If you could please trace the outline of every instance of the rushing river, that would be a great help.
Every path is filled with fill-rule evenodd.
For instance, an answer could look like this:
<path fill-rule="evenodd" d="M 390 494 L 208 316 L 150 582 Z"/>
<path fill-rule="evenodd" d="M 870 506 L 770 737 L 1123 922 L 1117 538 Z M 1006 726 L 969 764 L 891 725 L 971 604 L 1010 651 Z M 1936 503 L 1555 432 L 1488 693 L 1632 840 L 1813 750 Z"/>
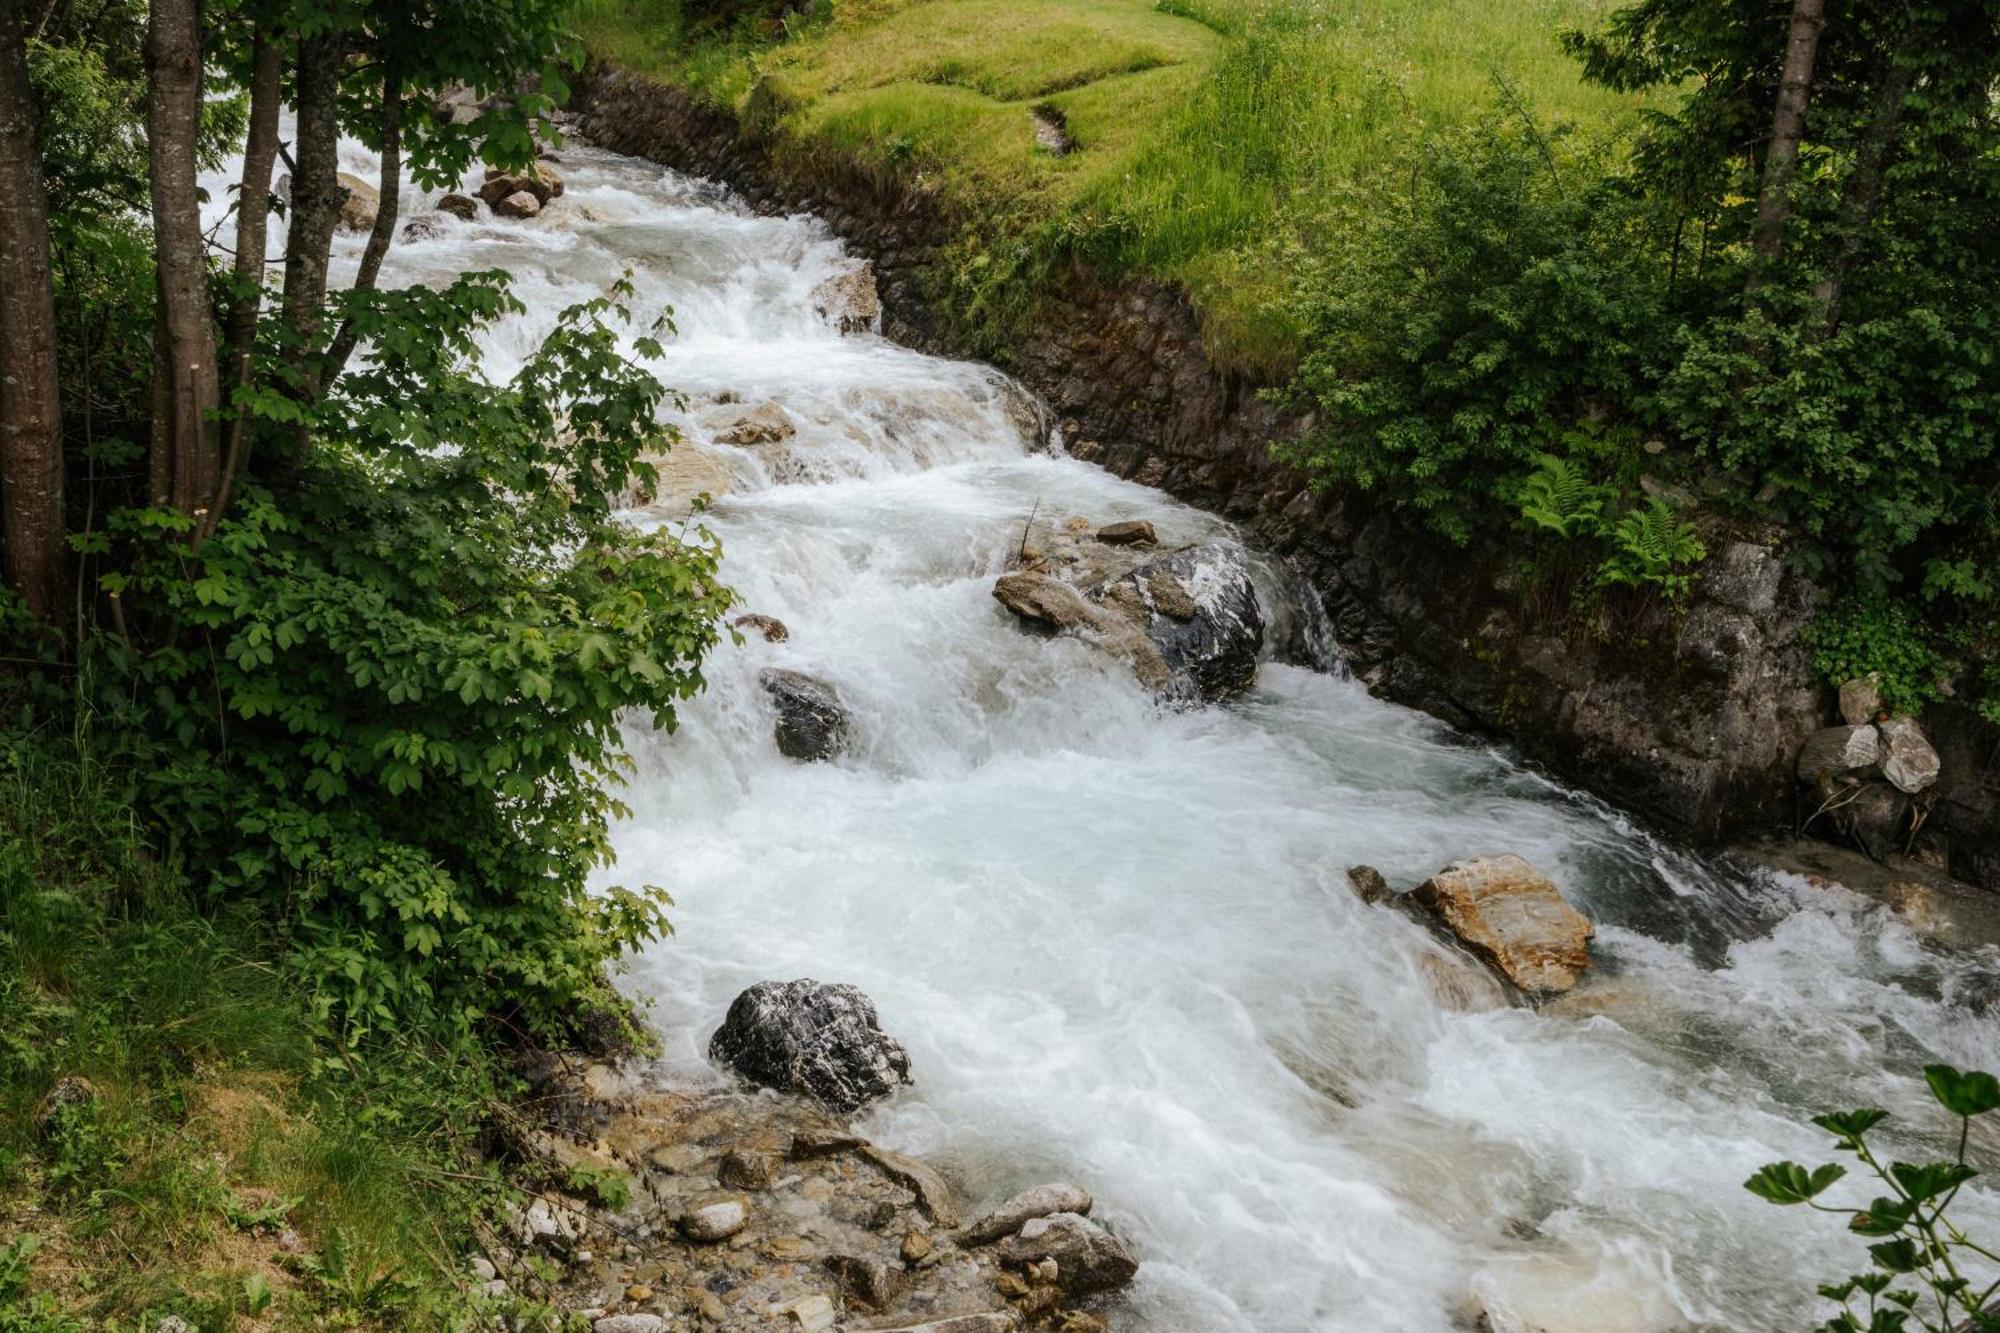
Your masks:
<path fill-rule="evenodd" d="M 1836 1220 L 1759 1203 L 1739 1183 L 1764 1161 L 1826 1156 L 1808 1116 L 1831 1105 L 1882 1104 L 1928 1125 L 1917 1065 L 1995 1063 L 2000 1016 L 1962 1003 L 1983 960 L 1945 958 L 1863 900 L 1793 879 L 1720 871 L 1422 715 L 1377 701 L 1336 671 L 1265 661 L 1255 692 L 1225 707 L 1162 713 L 1121 665 L 1074 641 L 1025 635 L 989 592 L 1028 515 L 1152 519 L 1165 545 L 1229 534 L 1221 522 L 1038 445 L 1002 376 L 829 327 L 809 294 L 854 262 L 814 218 L 761 219 L 709 184 L 575 145 L 562 153 L 569 192 L 534 222 L 441 220 L 436 238 L 396 246 L 384 281 L 435 280 L 463 268 L 508 268 L 531 313 L 492 332 L 487 357 L 505 375 L 566 306 L 633 270 L 642 322 L 671 309 L 678 328 L 655 370 L 688 398 L 674 414 L 694 439 L 713 432 L 718 398 L 782 405 L 799 427 L 783 448 L 720 448 L 732 479 L 704 521 L 720 538 L 743 609 L 779 616 L 791 638 L 720 648 L 676 735 L 641 734 L 616 878 L 670 888 L 679 932 L 636 961 L 628 982 L 653 1004 L 674 1074 L 715 1080 L 702 1049 L 731 999 L 753 981 L 807 976 L 859 985 L 913 1055 L 916 1084 L 869 1115 L 866 1133 L 940 1163 L 977 1203 L 1046 1178 L 1081 1182 L 1146 1261 L 1116 1325 L 1170 1333 L 1470 1330 L 1482 1308 L 1497 1331 L 1801 1330 L 1817 1323 L 1813 1287 L 1866 1262 Z M 1594 971 L 1576 995 L 1546 1009 L 1459 1010 L 1438 1001 L 1424 960 L 1437 946 L 1398 913 L 1361 906 L 1342 872 L 1365 861 L 1405 886 L 1459 856 L 1502 851 L 1526 856 L 1599 924 Z M 839 763 L 800 765 L 777 754 L 759 668 L 796 667 L 837 684 L 856 719 L 856 749 Z M 1297 617 L 1280 570 L 1261 573 L 1267 613 Z M 1970 1210 L 2000 1230 L 1994 1197 L 1975 1195 Z"/>

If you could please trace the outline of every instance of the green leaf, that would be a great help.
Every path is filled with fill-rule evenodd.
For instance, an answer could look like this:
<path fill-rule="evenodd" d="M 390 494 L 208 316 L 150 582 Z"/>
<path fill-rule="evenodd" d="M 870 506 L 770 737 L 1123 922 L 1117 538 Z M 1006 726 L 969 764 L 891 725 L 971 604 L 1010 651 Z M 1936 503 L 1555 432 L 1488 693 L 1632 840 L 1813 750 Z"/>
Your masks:
<path fill-rule="evenodd" d="M 1948 1065 L 1936 1064 L 1925 1067 L 1926 1079 L 1936 1100 L 1955 1115 L 1970 1117 L 2000 1109 L 2000 1080 L 1992 1074 L 1980 1071 L 1960 1071 Z"/>
<path fill-rule="evenodd" d="M 1907 1273 L 1915 1271 L 1921 1264 L 1923 1257 L 1915 1242 L 1907 1238 L 1900 1238 L 1870 1245 L 1868 1249 L 1877 1266 L 1891 1273 Z"/>
<path fill-rule="evenodd" d="M 1841 1113 L 1829 1113 L 1814 1117 L 1812 1123 L 1824 1129 L 1846 1142 L 1857 1141 L 1870 1129 L 1888 1118 L 1888 1111 L 1870 1108 Z"/>
<path fill-rule="evenodd" d="M 1744 1188 L 1773 1204 L 1788 1205 L 1805 1203 L 1823 1192 L 1847 1173 L 1845 1167 L 1830 1163 L 1811 1170 L 1788 1161 L 1765 1166 L 1744 1182 Z"/>
<path fill-rule="evenodd" d="M 1919 1203 L 1947 1192 L 1980 1174 L 1974 1169 L 1957 1162 L 1940 1162 L 1917 1166 L 1895 1161 L 1889 1168 L 1890 1176 L 1913 1203 Z"/>

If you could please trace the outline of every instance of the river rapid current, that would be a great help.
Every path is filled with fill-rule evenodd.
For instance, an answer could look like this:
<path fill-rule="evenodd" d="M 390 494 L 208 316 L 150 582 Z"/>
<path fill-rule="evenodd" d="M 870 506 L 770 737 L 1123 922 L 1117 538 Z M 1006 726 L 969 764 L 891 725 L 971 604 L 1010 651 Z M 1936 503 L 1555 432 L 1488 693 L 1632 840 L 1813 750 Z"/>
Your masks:
<path fill-rule="evenodd" d="M 859 985 L 912 1055 L 915 1084 L 868 1114 L 865 1133 L 944 1167 L 976 1205 L 1048 1178 L 1080 1182 L 1145 1262 L 1113 1325 L 1169 1333 L 1436 1333 L 1473 1328 L 1481 1310 L 1497 1333 L 1805 1330 L 1824 1318 L 1813 1289 L 1866 1263 L 1838 1220 L 1760 1203 L 1740 1183 L 1763 1162 L 1829 1156 L 1812 1113 L 1870 1103 L 1932 1128 L 1918 1067 L 1930 1059 L 1992 1066 L 2000 1049 L 2000 1011 L 1967 1003 L 1995 959 L 1938 954 L 1883 910 L 1843 891 L 1707 863 L 1425 716 L 1372 699 L 1323 648 L 1264 661 L 1253 693 L 1196 712 L 1158 709 L 1124 666 L 1076 640 L 1026 635 L 990 592 L 1028 518 L 1151 519 L 1164 547 L 1232 536 L 1224 523 L 1045 447 L 1018 390 L 991 368 L 917 354 L 871 333 L 843 334 L 814 311 L 814 288 L 856 264 L 813 217 L 759 218 L 719 187 L 574 144 L 561 151 L 568 191 L 534 221 L 436 219 L 435 235 L 393 248 L 384 285 L 504 267 L 530 312 L 491 330 L 484 351 L 492 375 L 507 376 L 566 307 L 632 271 L 640 325 L 670 310 L 677 327 L 653 369 L 687 401 L 672 414 L 692 440 L 712 439 L 718 400 L 781 405 L 798 429 L 780 448 L 710 446 L 729 480 L 706 515 L 743 608 L 784 620 L 789 640 L 722 645 L 672 736 L 638 727 L 615 881 L 668 887 L 678 933 L 637 959 L 626 979 L 664 1035 L 669 1077 L 718 1081 L 703 1049 L 733 996 L 756 980 L 810 977 Z M 1461 856 L 1512 851 L 1546 871 L 1598 925 L 1593 972 L 1572 996 L 1545 1007 L 1454 1008 L 1427 978 L 1436 943 L 1401 914 L 1361 904 L 1343 872 L 1364 861 L 1406 886 Z M 793 667 L 834 683 L 854 715 L 854 749 L 837 762 L 804 765 L 779 756 L 759 669 Z M 1280 567 L 1257 572 L 1273 641 L 1311 642 L 1310 616 Z M 1974 1193 L 1967 1213 L 2000 1232 L 2000 1202 Z M 350 145 L 346 167 L 372 181 L 373 160 Z M 350 274 L 362 238 L 343 236 L 338 255 Z M 436 197 L 405 186 L 406 218 Z"/>

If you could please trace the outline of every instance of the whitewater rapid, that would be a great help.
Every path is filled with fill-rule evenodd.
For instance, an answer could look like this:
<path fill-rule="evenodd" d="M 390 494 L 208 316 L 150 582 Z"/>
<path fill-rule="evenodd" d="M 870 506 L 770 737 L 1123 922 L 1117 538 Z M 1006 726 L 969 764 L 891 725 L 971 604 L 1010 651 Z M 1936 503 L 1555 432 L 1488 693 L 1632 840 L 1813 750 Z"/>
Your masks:
<path fill-rule="evenodd" d="M 914 1059 L 915 1085 L 869 1114 L 866 1133 L 944 1166 L 976 1204 L 1047 1178 L 1080 1182 L 1145 1260 L 1113 1326 L 1173 1333 L 1465 1330 L 1484 1309 L 1495 1333 L 1806 1329 L 1821 1319 L 1812 1289 L 1866 1262 L 1836 1220 L 1759 1203 L 1739 1183 L 1764 1161 L 1827 1156 L 1814 1112 L 1877 1103 L 1925 1125 L 1921 1063 L 1994 1064 L 2000 1021 L 1962 999 L 1995 959 L 1941 956 L 1867 901 L 1790 877 L 1730 872 L 1673 850 L 1611 811 L 1329 671 L 1267 660 L 1251 696 L 1199 712 L 1161 712 L 1123 667 L 1077 642 L 1024 635 L 989 592 L 1027 517 L 1152 520 L 1166 546 L 1230 534 L 1225 524 L 1040 445 L 1018 393 L 993 369 L 919 355 L 871 334 L 843 336 L 813 311 L 812 291 L 855 263 L 813 217 L 759 218 L 717 187 L 574 144 L 561 152 L 568 192 L 534 222 L 438 220 L 435 238 L 396 245 L 384 282 L 435 281 L 469 268 L 507 268 L 529 310 L 486 339 L 488 369 L 507 375 L 568 303 L 602 293 L 629 267 L 641 326 L 669 310 L 677 327 L 653 369 L 687 398 L 671 414 L 696 441 L 714 432 L 718 398 L 782 405 L 800 430 L 782 449 L 717 447 L 730 482 L 706 516 L 743 609 L 783 619 L 789 641 L 724 644 L 672 736 L 640 728 L 615 881 L 668 887 L 678 933 L 637 959 L 626 980 L 664 1034 L 670 1075 L 715 1081 L 703 1049 L 732 997 L 754 981 L 807 976 L 861 986 Z M 1366 861 L 1406 886 L 1457 857 L 1508 850 L 1543 868 L 1599 926 L 1592 974 L 1574 997 L 1546 1008 L 1456 1012 L 1434 997 L 1424 958 L 1438 947 L 1398 913 L 1362 907 L 1343 882 L 1346 866 Z M 855 750 L 839 762 L 801 766 L 778 755 L 758 670 L 802 669 L 836 684 L 855 717 Z M 1267 609 L 1285 611 L 1283 570 L 1259 570 Z M 2000 1203 L 1975 1193 L 1965 1207 L 1996 1231 Z M 348 168 L 372 180 L 373 160 L 350 146 Z"/>

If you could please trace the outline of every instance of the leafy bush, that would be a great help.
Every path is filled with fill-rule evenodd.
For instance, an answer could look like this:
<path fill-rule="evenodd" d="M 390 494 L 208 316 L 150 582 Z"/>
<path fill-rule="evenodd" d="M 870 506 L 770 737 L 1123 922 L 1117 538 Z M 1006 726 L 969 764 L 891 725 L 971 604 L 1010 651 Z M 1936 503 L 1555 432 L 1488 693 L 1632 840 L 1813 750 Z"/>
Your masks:
<path fill-rule="evenodd" d="M 1635 399 L 1659 350 L 1663 287 L 1639 243 L 1648 219 L 1602 165 L 1604 147 L 1569 136 L 1491 122 L 1428 144 L 1407 183 L 1351 194 L 1350 206 L 1318 228 L 1326 247 L 1296 256 L 1300 274 L 1293 301 L 1310 346 L 1288 391 L 1291 402 L 1319 413 L 1318 429 L 1283 452 L 1325 484 L 1352 484 L 1418 509 L 1435 529 L 1460 542 L 1497 513 L 1509 481 L 1533 464 L 1588 407 Z"/>
<path fill-rule="evenodd" d="M 1807 646 L 1812 650 L 1814 671 L 1832 685 L 1872 674 L 1879 676 L 1883 704 L 1893 711 L 1916 712 L 1937 699 L 1945 661 L 1934 645 L 1931 630 L 1903 605 L 1876 598 L 1847 602 L 1816 618 L 1804 633 Z"/>
<path fill-rule="evenodd" d="M 1849 1153 L 1890 1191 L 1862 1207 L 1826 1205 L 1818 1199 L 1848 1172 L 1836 1162 L 1810 1169 L 1788 1161 L 1765 1166 L 1744 1183 L 1747 1190 L 1776 1205 L 1800 1205 L 1847 1217 L 1850 1231 L 1874 1242 L 1867 1246 L 1874 1269 L 1819 1288 L 1821 1295 L 1840 1304 L 1842 1310 L 1822 1326 L 1826 1333 L 1898 1333 L 1911 1326 L 1931 1333 L 2000 1330 L 1999 1280 L 1981 1288 L 1966 1277 L 1968 1259 L 2000 1263 L 2000 1254 L 1966 1236 L 1947 1212 L 1962 1187 L 1980 1173 L 1967 1162 L 1971 1120 L 2000 1108 L 2000 1081 L 1990 1074 L 1938 1064 L 1924 1070 L 1933 1098 L 1958 1121 L 1953 1157 L 1921 1164 L 1879 1160 L 1866 1135 L 1889 1117 L 1887 1111 L 1868 1109 L 1817 1116 L 1813 1122 L 1833 1135 L 1837 1149 Z"/>
<path fill-rule="evenodd" d="M 652 482 L 646 451 L 669 443 L 654 414 L 664 390 L 618 350 L 619 309 L 604 300 L 573 308 L 510 384 L 490 386 L 473 369 L 473 335 L 484 321 L 516 308 L 499 274 L 478 274 L 443 289 L 367 294 L 351 312 L 378 353 L 313 414 L 310 463 L 280 491 L 254 482 L 213 537 L 196 547 L 187 518 L 155 510 L 124 513 L 96 543 L 124 564 L 102 582 L 128 613 L 130 636 L 98 643 L 102 703 L 147 773 L 139 802 L 219 898 L 265 900 L 292 936 L 317 1009 L 355 1041 L 375 1027 L 408 1023 L 461 1034 L 489 1013 L 548 1036 L 571 1004 L 597 994 L 604 963 L 663 928 L 657 892 L 586 892 L 587 874 L 610 859 L 607 831 L 625 761 L 619 727 L 628 709 L 671 728 L 675 704 L 702 687 L 699 666 L 730 596 L 716 581 L 717 547 L 705 534 L 642 533 L 610 518 L 620 494 Z M 253 403 L 266 420 L 284 426 L 299 409 L 275 389 Z"/>

